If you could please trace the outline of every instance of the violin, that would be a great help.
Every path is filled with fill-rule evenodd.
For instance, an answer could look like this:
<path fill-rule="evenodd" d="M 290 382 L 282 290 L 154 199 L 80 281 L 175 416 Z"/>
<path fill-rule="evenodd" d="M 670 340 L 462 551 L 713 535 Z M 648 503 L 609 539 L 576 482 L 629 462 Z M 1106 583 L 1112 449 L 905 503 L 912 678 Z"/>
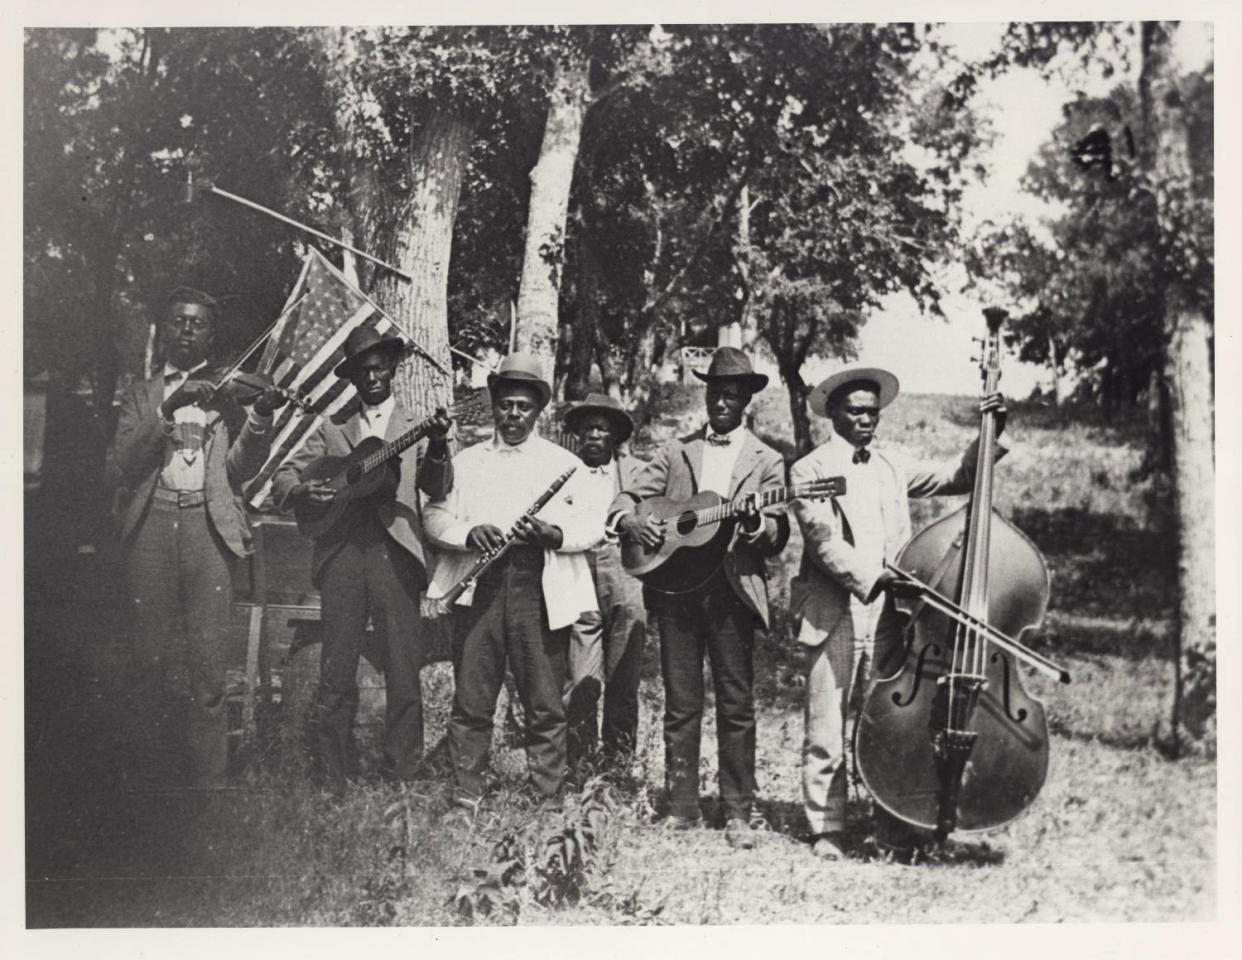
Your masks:
<path fill-rule="evenodd" d="M 878 680 L 868 693 L 855 730 L 855 757 L 860 776 L 877 803 L 900 820 L 932 831 L 941 846 L 950 832 L 988 830 L 1013 820 L 1033 802 L 1045 781 L 1050 754 L 1044 705 L 1026 693 L 1014 661 L 1021 660 L 1066 683 L 1069 673 L 1014 638 L 1040 626 L 1048 604 L 1050 581 L 1045 559 L 1029 538 L 992 508 L 993 470 L 996 454 L 996 413 L 988 409 L 981 416 L 974 486 L 968 504 L 922 529 L 907 542 L 889 567 L 911 588 L 909 597 L 893 596 L 892 608 L 905 616 L 903 662 L 894 674 Z M 996 392 L 1000 376 L 1000 329 L 1007 312 L 993 307 L 984 311 L 988 326 L 981 362 L 985 396 Z"/>
<path fill-rule="evenodd" d="M 273 390 L 291 404 L 303 412 L 314 412 L 307 398 L 274 383 L 267 374 L 241 371 L 234 366 L 219 365 L 207 368 L 194 378 L 210 382 L 215 389 L 210 397 L 200 404 L 206 408 L 211 408 L 226 398 L 240 406 L 250 406 L 265 392 Z"/>

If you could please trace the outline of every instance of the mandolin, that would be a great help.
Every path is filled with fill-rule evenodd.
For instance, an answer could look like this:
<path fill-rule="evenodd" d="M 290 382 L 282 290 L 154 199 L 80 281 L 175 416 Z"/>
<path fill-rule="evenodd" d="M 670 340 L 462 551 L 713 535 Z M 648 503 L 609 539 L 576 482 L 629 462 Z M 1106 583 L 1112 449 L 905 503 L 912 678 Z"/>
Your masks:
<path fill-rule="evenodd" d="M 647 587 L 659 593 L 676 594 L 689 592 L 705 584 L 720 567 L 733 525 L 727 522 L 743 514 L 747 494 L 726 502 L 714 491 L 701 491 L 685 501 L 663 497 L 651 497 L 637 504 L 635 512 L 639 519 L 652 516 L 664 526 L 664 540 L 657 549 L 649 551 L 634 539 L 624 536 L 621 541 L 622 565 L 627 572 L 643 581 Z M 759 492 L 761 510 L 796 498 L 819 499 L 841 496 L 847 491 L 845 477 L 837 476 Z"/>

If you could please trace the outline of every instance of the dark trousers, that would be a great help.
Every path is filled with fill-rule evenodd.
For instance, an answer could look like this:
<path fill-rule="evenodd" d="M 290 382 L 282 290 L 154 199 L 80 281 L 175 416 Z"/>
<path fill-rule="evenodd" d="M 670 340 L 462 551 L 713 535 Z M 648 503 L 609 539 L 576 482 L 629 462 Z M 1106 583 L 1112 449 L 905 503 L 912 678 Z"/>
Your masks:
<path fill-rule="evenodd" d="M 715 699 L 719 762 L 718 780 L 725 818 L 748 818 L 754 798 L 756 737 L 753 691 L 753 651 L 755 614 L 740 600 L 721 572 L 701 589 L 689 594 L 661 598 L 652 605 L 659 625 L 665 696 L 664 732 L 665 750 L 665 775 L 672 815 L 693 818 L 699 817 L 699 770 L 701 727 L 704 704 L 703 661 L 705 652 L 710 661 Z"/>
<path fill-rule="evenodd" d="M 154 500 L 128 547 L 125 564 L 128 596 L 133 616 L 133 640 L 127 711 L 132 726 L 127 739 L 133 773 L 150 775 L 162 783 L 215 787 L 227 783 L 226 648 L 232 598 L 231 572 L 234 556 L 211 526 L 205 505 L 184 508 Z M 170 683 L 170 670 L 184 675 L 185 685 Z M 188 686 L 188 700 L 178 691 Z"/>
<path fill-rule="evenodd" d="M 315 740 L 319 771 L 329 782 L 339 782 L 358 773 L 352 732 L 358 705 L 357 670 L 369 616 L 382 654 L 386 703 L 382 772 L 398 779 L 413 779 L 424 752 L 423 708 L 420 672 L 424 658 L 419 616 L 419 596 L 427 583 L 421 565 L 388 535 L 373 511 L 360 511 L 346 539 L 323 567 L 319 577 L 323 639 L 320 682 L 317 695 Z"/>
<path fill-rule="evenodd" d="M 622 569 L 619 545 L 610 542 L 586 553 L 595 583 L 599 612 L 586 614 L 572 627 L 569 657 L 569 678 L 566 694 L 570 764 L 593 751 L 597 738 L 598 702 L 603 689 L 602 748 L 607 758 L 634 751 L 637 740 L 639 688 L 647 630 L 641 583 Z"/>
<path fill-rule="evenodd" d="M 495 709 L 507 666 L 512 672 L 526 719 L 526 748 L 531 780 L 541 796 L 556 797 L 564 786 L 566 762 L 566 724 L 561 692 L 565 683 L 569 627 L 550 631 L 544 607 L 542 584 L 543 552 L 538 548 L 518 545 L 487 572 L 477 585 L 471 606 L 457 612 L 454 634 L 455 693 L 448 730 L 448 744 L 454 779 L 453 796 L 458 801 L 474 801 L 482 795 L 491 742 Z"/>

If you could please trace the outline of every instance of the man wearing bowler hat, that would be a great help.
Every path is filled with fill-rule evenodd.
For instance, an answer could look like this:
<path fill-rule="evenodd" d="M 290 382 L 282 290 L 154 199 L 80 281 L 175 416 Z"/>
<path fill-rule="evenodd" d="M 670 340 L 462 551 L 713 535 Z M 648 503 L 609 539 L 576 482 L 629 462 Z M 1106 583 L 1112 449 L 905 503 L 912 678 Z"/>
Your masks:
<path fill-rule="evenodd" d="M 665 534 L 653 517 L 639 518 L 634 505 L 653 495 L 682 501 L 701 491 L 713 490 L 726 500 L 748 494 L 747 510 L 732 529 L 721 568 L 707 583 L 692 592 L 669 596 L 645 589 L 646 606 L 657 616 L 665 694 L 665 774 L 670 800 L 669 826 L 674 829 L 691 828 L 699 821 L 699 772 L 700 732 L 704 702 L 703 656 L 710 659 L 715 696 L 719 762 L 718 776 L 728 843 L 737 848 L 753 848 L 756 839 L 750 822 L 755 792 L 755 725 L 753 687 L 753 644 L 756 625 L 767 628 L 769 621 L 764 559 L 780 552 L 790 535 L 787 517 L 763 515 L 758 508 L 758 492 L 783 486 L 785 472 L 782 457 L 742 426 L 743 414 L 754 393 L 766 387 L 768 377 L 754 372 L 749 357 L 733 347 L 717 348 L 706 374 L 694 373 L 705 382 L 708 424 L 688 436 L 666 443 L 634 482 L 613 500 L 608 526 L 654 550 L 659 547 Z"/>
<path fill-rule="evenodd" d="M 566 723 L 563 703 L 570 625 L 598 606 L 585 553 L 604 538 L 603 517 L 591 509 L 582 460 L 566 449 L 537 435 L 536 421 L 552 395 L 536 356 L 517 352 L 506 357 L 488 380 L 495 428 L 493 437 L 467 448 L 454 458 L 454 487 L 448 495 L 428 503 L 425 518 L 428 535 L 442 553 L 427 597 L 433 600 L 444 596 L 484 554 L 501 547 L 509 530 L 516 530 L 516 541 L 458 600 L 454 615 L 454 697 L 447 735 L 453 775 L 449 821 L 462 821 L 484 795 L 495 708 L 507 666 L 512 672 L 526 717 L 526 749 L 531 780 L 536 794 L 552 808 L 560 804 L 566 775 Z M 535 517 L 524 513 L 562 474 L 573 467 L 576 472 Z"/>
<path fill-rule="evenodd" d="M 599 738 L 605 763 L 613 763 L 633 752 L 637 740 L 639 683 L 646 637 L 646 618 L 640 582 L 622 569 L 619 542 L 614 534 L 586 554 L 594 580 L 599 610 L 584 614 L 572 629 L 569 653 L 569 676 L 566 703 L 569 726 L 569 762 L 572 770 L 588 758 Z M 618 450 L 633 433 L 634 422 L 614 397 L 592 393 L 564 413 L 564 424 L 577 436 L 593 503 L 602 521 L 615 497 L 634 482 L 645 463 Z M 597 735 L 597 703 L 603 690 L 602 736 Z"/>
<path fill-rule="evenodd" d="M 803 804 L 812 837 L 812 853 L 825 860 L 842 859 L 847 792 L 844 743 L 847 712 L 856 689 L 859 693 L 871 674 L 887 677 L 899 664 L 887 660 L 899 650 L 900 624 L 893 608 L 884 604 L 882 595 L 903 590 L 902 581 L 884 567 L 911 536 L 908 498 L 967 493 L 973 485 L 977 440 L 956 463 L 941 465 L 914 463 L 874 443 L 881 410 L 899 394 L 897 377 L 876 367 L 849 366 L 824 379 L 808 396 L 811 411 L 832 421 L 834 434 L 791 468 L 791 484 L 836 476 L 846 477 L 846 493 L 832 501 L 795 499 L 791 506 L 802 530 L 804 545 L 800 572 L 791 585 L 791 613 L 800 619 L 797 640 L 805 649 L 805 693 L 803 763 Z M 876 836 L 882 849 L 901 859 L 909 858 L 920 836 L 876 806 Z M 999 392 L 984 399 L 980 408 L 997 412 L 997 434 L 1004 428 L 1006 407 Z"/>
<path fill-rule="evenodd" d="M 356 673 L 369 618 L 383 650 L 386 698 L 386 721 L 380 775 L 397 781 L 414 779 L 423 754 L 424 734 L 420 672 L 424 658 L 419 626 L 419 600 L 428 580 L 419 505 L 419 490 L 430 497 L 443 497 L 453 485 L 453 470 L 445 438 L 451 422 L 443 411 L 438 411 L 428 438 L 391 460 L 387 482 L 372 496 L 351 503 L 338 523 L 315 542 L 311 578 L 321 592 L 323 635 L 321 674 L 316 703 L 316 772 L 327 785 L 338 789 L 358 773 L 352 731 L 358 704 Z M 388 442 L 417 427 L 418 419 L 392 395 L 392 380 L 404 350 L 404 342 L 367 326 L 351 331 L 344 345 L 345 358 L 333 372 L 353 384 L 358 397 L 341 411 L 325 420 L 299 451 L 273 477 L 273 495 L 277 505 L 328 504 L 333 496 L 326 480 L 301 481 L 302 471 L 320 456 L 347 456 L 362 439 L 376 437 Z"/>

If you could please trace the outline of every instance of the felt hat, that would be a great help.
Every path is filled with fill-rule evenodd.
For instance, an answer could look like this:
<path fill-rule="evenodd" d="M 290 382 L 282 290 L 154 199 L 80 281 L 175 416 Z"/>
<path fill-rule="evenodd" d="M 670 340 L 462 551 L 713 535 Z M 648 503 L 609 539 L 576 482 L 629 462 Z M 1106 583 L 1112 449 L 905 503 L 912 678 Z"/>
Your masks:
<path fill-rule="evenodd" d="M 395 357 L 400 357 L 406 347 L 401 337 L 381 335 L 373 326 L 357 327 L 348 334 L 344 346 L 345 358 L 334 369 L 335 376 L 342 378 L 349 378 L 357 361 L 363 354 L 373 351 L 382 351 L 390 353 Z"/>
<path fill-rule="evenodd" d="M 820 416 L 827 416 L 827 403 L 833 393 L 841 387 L 855 382 L 874 384 L 878 389 L 880 408 L 886 407 L 899 393 L 899 382 L 893 374 L 880 368 L 853 365 L 846 367 L 832 374 L 817 385 L 808 395 L 808 405 L 812 412 Z"/>
<path fill-rule="evenodd" d="M 496 372 L 489 374 L 487 381 L 489 391 L 494 394 L 497 384 L 507 381 L 535 387 L 539 393 L 541 405 L 546 406 L 551 396 L 551 386 L 543 377 L 542 369 L 538 358 L 529 353 L 515 352 L 503 358 Z"/>
<path fill-rule="evenodd" d="M 583 400 L 573 405 L 564 415 L 565 425 L 572 431 L 577 432 L 584 417 L 589 414 L 601 414 L 607 417 L 612 424 L 617 435 L 616 442 L 623 443 L 631 436 L 634 427 L 633 420 L 616 399 L 603 394 L 591 393 Z"/>
<path fill-rule="evenodd" d="M 704 373 L 694 370 L 694 375 L 705 382 L 716 380 L 735 379 L 744 381 L 752 393 L 762 390 L 768 384 L 768 376 L 754 372 L 750 358 L 739 349 L 723 345 L 714 351 L 708 370 Z"/>

